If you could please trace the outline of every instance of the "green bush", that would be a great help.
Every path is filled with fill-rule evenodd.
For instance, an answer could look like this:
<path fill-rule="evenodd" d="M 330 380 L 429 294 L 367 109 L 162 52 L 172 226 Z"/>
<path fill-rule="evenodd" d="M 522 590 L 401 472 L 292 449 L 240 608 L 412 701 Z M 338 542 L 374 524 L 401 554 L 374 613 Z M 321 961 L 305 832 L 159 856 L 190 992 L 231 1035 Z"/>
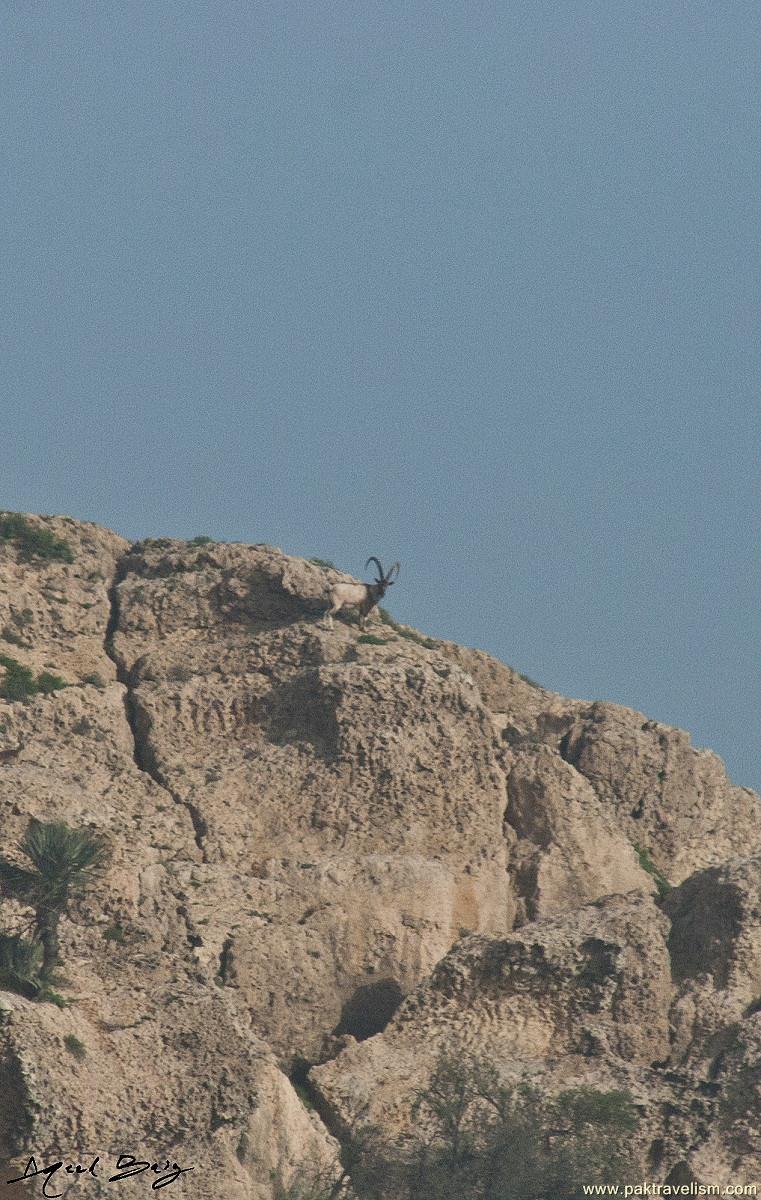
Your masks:
<path fill-rule="evenodd" d="M 18 548 L 22 559 L 27 560 L 34 558 L 72 563 L 75 556 L 69 544 L 63 539 L 57 537 L 48 529 L 34 525 L 20 514 L 7 513 L 0 516 L 0 541 L 12 541 Z"/>
<path fill-rule="evenodd" d="M 83 685 L 90 685 L 100 689 L 104 689 L 106 685 L 99 673 L 95 672 L 81 676 L 81 681 Z"/>
<path fill-rule="evenodd" d="M 190 545 L 199 546 L 207 545 L 213 543 L 214 539 L 207 535 L 197 535 L 190 541 Z"/>
<path fill-rule="evenodd" d="M 363 1200 L 408 1200 L 412 1197 L 428 1200 L 532 1200 L 569 1200 L 580 1195 L 583 1184 L 605 1184 L 638 1177 L 641 1167 L 632 1156 L 632 1135 L 638 1124 L 638 1114 L 631 1094 L 620 1090 L 600 1091 L 584 1086 L 549 1097 L 527 1083 L 512 1086 L 503 1083 L 491 1063 L 441 1055 L 427 1087 L 418 1091 L 410 1116 L 412 1138 L 403 1149 L 387 1140 L 381 1130 L 365 1127 L 343 1139 L 341 1158 L 344 1174 L 337 1190 L 294 1191 L 293 1196 L 353 1195 Z"/>
<path fill-rule="evenodd" d="M 638 857 L 641 868 L 653 877 L 659 897 L 664 898 L 671 890 L 672 886 L 669 882 L 652 861 L 648 850 L 633 842 L 633 847 Z"/>
<path fill-rule="evenodd" d="M 176 664 L 168 668 L 166 674 L 166 678 L 171 681 L 178 682 L 189 682 L 193 677 L 193 672 L 186 664 Z"/>
<path fill-rule="evenodd" d="M 8 643 L 17 647 L 24 647 L 25 641 L 8 626 L 5 626 L 2 632 L 2 639 Z"/>
<path fill-rule="evenodd" d="M 524 682 L 530 686 L 541 690 L 541 685 L 539 684 L 529 676 L 523 673 L 519 673 L 519 678 Z"/>
<path fill-rule="evenodd" d="M 62 678 L 45 671 L 36 677 L 30 668 L 25 666 L 16 660 L 6 655 L 0 655 L 0 666 L 5 667 L 5 674 L 0 686 L 0 698 L 12 701 L 24 700 L 38 694 L 48 694 L 69 686 Z"/>
<path fill-rule="evenodd" d="M 126 941 L 125 931 L 120 923 L 114 923 L 105 930 L 102 935 L 104 940 L 113 942 L 119 945 L 124 945 Z"/>
<path fill-rule="evenodd" d="M 83 1042 L 73 1034 L 68 1034 L 64 1036 L 63 1042 L 66 1049 L 79 1061 L 83 1060 L 86 1056 L 87 1051 Z"/>
<path fill-rule="evenodd" d="M 377 610 L 380 620 L 383 624 L 392 629 L 398 636 L 416 643 L 427 649 L 434 649 L 437 643 L 432 639 L 422 636 L 413 630 L 402 627 L 396 622 L 386 608 L 379 606 Z"/>
<path fill-rule="evenodd" d="M 362 634 L 357 639 L 357 644 L 382 645 L 388 645 L 387 639 L 383 639 L 371 634 Z"/>
<path fill-rule="evenodd" d="M 24 699 L 37 693 L 36 681 L 33 673 L 29 668 L 22 665 L 16 660 L 4 655 L 0 655 L 0 665 L 5 668 L 5 676 L 0 688 L 0 697 L 12 701 Z"/>
<path fill-rule="evenodd" d="M 332 561 L 323 559 L 318 557 L 311 557 L 307 561 L 316 566 L 326 569 L 332 569 L 336 570 L 338 569 Z"/>
<path fill-rule="evenodd" d="M 410 640 L 427 649 L 434 649 L 437 643 L 432 639 L 420 635 L 412 630 L 396 626 L 396 631 L 400 637 Z"/>
<path fill-rule="evenodd" d="M 49 986 L 44 986 L 40 991 L 36 998 L 38 1002 L 48 1002 L 63 1010 L 71 1006 L 71 1002 L 67 1000 L 58 992 Z"/>
<path fill-rule="evenodd" d="M 36 683 L 37 691 L 42 694 L 49 694 L 57 690 L 60 690 L 68 686 L 62 678 L 47 671 L 43 671 L 37 678 Z"/>

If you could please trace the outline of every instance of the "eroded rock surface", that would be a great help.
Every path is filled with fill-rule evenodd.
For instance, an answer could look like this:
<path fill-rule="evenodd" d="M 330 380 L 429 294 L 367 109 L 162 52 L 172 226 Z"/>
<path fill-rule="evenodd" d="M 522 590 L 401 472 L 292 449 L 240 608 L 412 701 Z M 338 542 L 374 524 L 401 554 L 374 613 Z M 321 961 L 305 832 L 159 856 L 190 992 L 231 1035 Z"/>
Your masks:
<path fill-rule="evenodd" d="M 349 1124 L 355 1109 L 367 1110 L 367 1120 L 383 1124 L 395 1118 L 402 1122 L 411 1105 L 419 1073 L 431 1070 L 441 1052 L 451 1056 L 478 1055 L 503 1067 L 506 1077 L 561 1063 L 564 1076 L 586 1076 L 596 1059 L 606 1068 L 649 1067 L 651 1062 L 669 1056 L 670 973 L 666 944 L 667 922 L 650 898 L 635 895 L 611 897 L 577 909 L 565 916 L 534 921 L 502 939 L 476 935 L 462 939 L 436 967 L 427 981 L 407 998 L 382 1036 L 346 1049 L 337 1059 L 313 1070 L 312 1076 L 325 1103 L 334 1110 L 339 1122 Z"/>

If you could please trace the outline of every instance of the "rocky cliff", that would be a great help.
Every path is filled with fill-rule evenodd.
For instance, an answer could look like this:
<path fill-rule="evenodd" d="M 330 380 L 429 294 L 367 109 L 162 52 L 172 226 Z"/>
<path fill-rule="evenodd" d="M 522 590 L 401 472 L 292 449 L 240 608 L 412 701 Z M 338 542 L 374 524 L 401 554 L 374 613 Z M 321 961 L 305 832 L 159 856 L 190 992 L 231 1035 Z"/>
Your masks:
<path fill-rule="evenodd" d="M 730 784 L 716 755 L 691 747 L 688 735 L 616 705 L 571 701 L 535 686 L 485 654 L 379 622 L 369 638 L 348 621 L 324 627 L 325 590 L 341 573 L 265 546 L 152 540 L 133 545 L 96 525 L 30 516 L 27 524 L 66 542 L 72 562 L 38 555 L 10 531 L 0 545 L 0 687 L 11 662 L 60 677 L 66 688 L 0 701 L 0 799 L 6 852 L 13 853 L 32 817 L 98 832 L 109 846 L 108 866 L 70 908 L 60 927 L 66 1008 L 0 991 L 0 1156 L 11 1165 L 63 1155 L 66 1162 L 113 1161 L 120 1152 L 194 1167 L 171 1186 L 177 1194 L 271 1200 L 274 1174 L 287 1182 L 299 1163 L 334 1164 L 345 1132 L 370 1123 L 403 1140 L 409 1129 L 411 1105 L 442 1052 L 487 1057 L 507 1079 L 532 1080 L 548 1094 L 578 1084 L 628 1089 L 641 1114 L 635 1146 L 643 1176 L 654 1181 L 760 1182 L 761 826 L 758 795 Z M 29 912 L 9 895 L 2 900 L 4 933 L 27 929 Z M 102 1177 L 80 1180 L 81 1195 L 110 1194 Z M 122 1186 L 142 1194 L 148 1186 L 140 1175 Z"/>

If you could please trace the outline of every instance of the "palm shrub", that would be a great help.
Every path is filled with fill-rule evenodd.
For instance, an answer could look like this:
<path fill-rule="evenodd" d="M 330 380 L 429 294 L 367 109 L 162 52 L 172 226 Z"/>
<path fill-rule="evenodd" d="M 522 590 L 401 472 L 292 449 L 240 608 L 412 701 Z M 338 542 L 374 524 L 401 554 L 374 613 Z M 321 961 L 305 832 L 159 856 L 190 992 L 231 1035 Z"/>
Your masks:
<path fill-rule="evenodd" d="M 41 973 L 41 965 L 42 949 L 40 944 L 15 934 L 0 933 L 0 986 L 8 990 L 16 992 L 29 998 L 35 997 L 40 991 L 42 986 Z"/>
<path fill-rule="evenodd" d="M 71 829 L 64 822 L 42 822 L 32 818 L 19 848 L 32 866 L 22 866 L 0 858 L 0 884 L 7 893 L 33 908 L 35 932 L 42 949 L 41 978 L 48 979 L 58 960 L 59 952 L 58 929 L 61 916 L 66 912 L 70 901 L 79 895 L 97 868 L 105 862 L 106 852 L 102 839 L 88 831 Z"/>

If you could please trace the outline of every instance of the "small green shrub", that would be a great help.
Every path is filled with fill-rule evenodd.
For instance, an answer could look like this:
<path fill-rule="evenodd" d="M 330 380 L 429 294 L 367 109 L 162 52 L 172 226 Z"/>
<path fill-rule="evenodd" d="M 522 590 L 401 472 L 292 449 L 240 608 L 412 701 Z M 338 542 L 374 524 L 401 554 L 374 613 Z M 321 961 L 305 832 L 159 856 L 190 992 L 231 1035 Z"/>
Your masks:
<path fill-rule="evenodd" d="M 539 684 L 529 676 L 527 674 L 519 673 L 519 678 L 524 682 L 530 686 L 536 688 L 541 689 L 541 685 Z"/>
<path fill-rule="evenodd" d="M 17 647 L 24 647 L 25 641 L 8 626 L 5 626 L 2 631 L 2 639 L 8 643 Z"/>
<path fill-rule="evenodd" d="M 633 842 L 633 847 L 638 857 L 641 868 L 653 877 L 659 897 L 664 898 L 671 890 L 672 886 L 659 870 L 653 862 L 647 849 Z"/>
<path fill-rule="evenodd" d="M 393 630 L 398 636 L 416 643 L 427 649 L 434 649 L 437 643 L 432 639 L 422 636 L 413 630 L 402 627 L 396 622 L 387 609 L 380 605 L 376 610 L 382 623 Z"/>
<path fill-rule="evenodd" d="M 55 691 L 60 690 L 68 686 L 66 682 L 59 676 L 52 674 L 48 671 L 44 671 L 37 677 L 36 684 L 37 691 L 42 694 L 50 694 Z"/>
<path fill-rule="evenodd" d="M 48 694 L 69 686 L 62 678 L 44 670 L 37 678 L 30 669 L 9 656 L 0 655 L 0 666 L 5 667 L 5 675 L 0 685 L 0 698 L 12 701 L 24 700 L 38 694 Z"/>
<path fill-rule="evenodd" d="M 88 685 L 93 686 L 99 689 L 104 689 L 106 685 L 99 673 L 95 672 L 93 673 L 89 673 L 80 677 L 83 685 Z"/>
<path fill-rule="evenodd" d="M 15 660 L 5 655 L 0 655 L 0 665 L 5 668 L 5 677 L 0 687 L 0 697 L 12 701 L 25 699 L 29 696 L 36 694 L 37 690 L 35 677 L 32 671 Z"/>
<path fill-rule="evenodd" d="M 388 641 L 371 634 L 363 634 L 357 638 L 357 644 L 382 645 L 387 645 Z"/>
<path fill-rule="evenodd" d="M 316 566 L 326 569 L 332 569 L 336 570 L 338 569 L 332 561 L 323 559 L 318 557 L 311 557 L 307 561 Z"/>
<path fill-rule="evenodd" d="M 197 535 L 190 541 L 190 545 L 199 546 L 207 545 L 213 543 L 214 539 L 207 535 Z"/>
<path fill-rule="evenodd" d="M 124 945 L 126 941 L 125 931 L 120 923 L 114 923 L 105 930 L 102 935 L 104 940 L 115 943 L 119 945 Z"/>
<path fill-rule="evenodd" d="M 632 1095 L 627 1091 L 619 1089 L 604 1091 L 599 1090 L 587 1085 L 560 1092 L 557 1098 L 560 1111 L 570 1122 L 574 1129 L 581 1130 L 585 1126 L 595 1126 L 599 1128 L 612 1128 L 621 1133 L 633 1132 L 637 1128 L 639 1117 Z"/>
<path fill-rule="evenodd" d="M 21 514 L 7 513 L 0 516 L 0 541 L 12 541 L 18 548 L 22 559 L 27 560 L 34 558 L 70 563 L 74 562 L 74 554 L 68 542 L 55 536 L 49 529 L 33 525 Z"/>
<path fill-rule="evenodd" d="M 52 1003 L 61 1010 L 71 1007 L 71 1003 L 58 992 L 54 990 L 50 987 L 46 986 L 41 989 L 36 998 L 40 1002 L 47 1002 Z"/>
<path fill-rule="evenodd" d="M 400 626 L 396 626 L 396 631 L 399 636 L 405 639 L 410 640 L 426 649 L 434 649 L 437 643 L 432 639 L 420 635 L 412 630 L 403 628 Z"/>
<path fill-rule="evenodd" d="M 87 1052 L 84 1044 L 75 1034 L 68 1034 L 64 1036 L 63 1042 L 65 1047 L 77 1060 L 82 1061 L 86 1056 Z"/>
<path fill-rule="evenodd" d="M 168 680 L 176 682 L 187 682 L 193 678 L 193 673 L 190 668 L 183 664 L 178 664 L 168 668 L 166 675 Z"/>

